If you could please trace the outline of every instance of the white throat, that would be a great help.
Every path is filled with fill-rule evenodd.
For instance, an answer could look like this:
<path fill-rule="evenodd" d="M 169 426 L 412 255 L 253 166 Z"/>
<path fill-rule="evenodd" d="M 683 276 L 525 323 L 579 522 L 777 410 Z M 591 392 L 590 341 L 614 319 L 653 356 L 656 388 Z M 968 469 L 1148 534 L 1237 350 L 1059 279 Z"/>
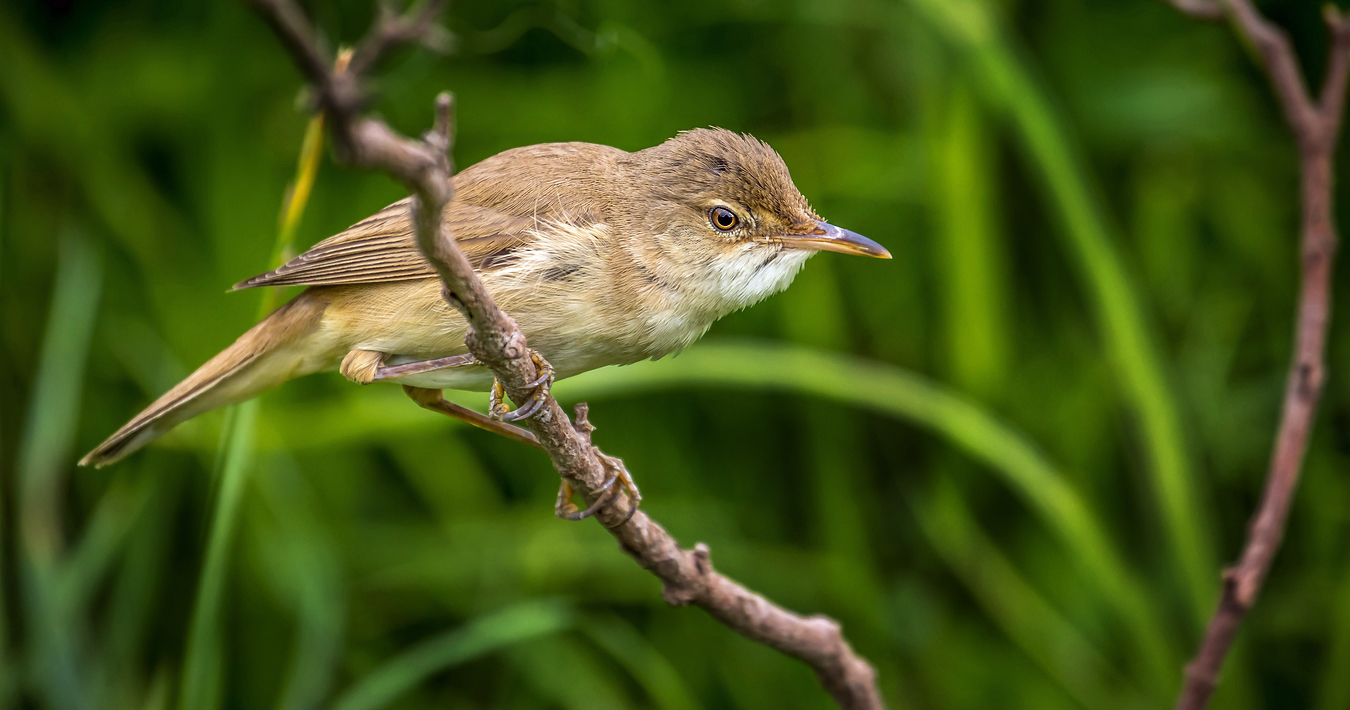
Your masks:
<path fill-rule="evenodd" d="M 641 328 L 646 354 L 655 357 L 682 350 L 703 335 L 716 320 L 787 288 L 814 251 L 784 248 L 748 242 L 737 246 L 737 250 L 696 266 L 684 265 L 684 276 L 662 279 L 660 287 L 647 293 L 660 293 L 645 312 Z"/>
<path fill-rule="evenodd" d="M 746 243 L 728 258 L 719 259 L 707 269 L 696 290 L 704 291 L 717 317 L 745 308 L 787 288 L 808 259 L 817 252 L 809 250 L 771 247 L 762 244 Z"/>

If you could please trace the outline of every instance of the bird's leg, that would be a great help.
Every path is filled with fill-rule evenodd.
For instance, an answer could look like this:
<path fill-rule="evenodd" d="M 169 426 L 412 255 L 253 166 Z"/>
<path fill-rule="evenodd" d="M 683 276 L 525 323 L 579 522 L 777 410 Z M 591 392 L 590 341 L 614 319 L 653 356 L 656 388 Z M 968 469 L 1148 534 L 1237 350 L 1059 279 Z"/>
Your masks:
<path fill-rule="evenodd" d="M 403 389 L 408 396 L 421 407 L 450 416 L 480 428 L 537 448 L 541 448 L 534 434 L 527 430 L 492 418 L 444 399 L 442 391 L 438 390 L 404 385 Z"/>
<path fill-rule="evenodd" d="M 586 510 L 581 510 L 571 501 L 574 491 L 569 481 L 564 479 L 560 487 L 555 508 L 555 516 L 572 521 L 581 521 L 594 515 L 601 509 L 609 505 L 621 489 L 629 495 L 630 507 L 622 522 L 612 527 L 617 527 L 627 522 L 637 510 L 642 498 L 634 480 L 621 459 L 604 454 L 596 448 L 595 453 L 610 475 L 600 488 L 604 492 Z"/>
<path fill-rule="evenodd" d="M 602 495 L 584 510 L 578 508 L 571 500 L 575 491 L 566 478 L 562 481 L 555 505 L 555 516 L 572 521 L 585 520 L 613 502 L 620 490 L 626 491 L 630 499 L 630 508 L 621 525 L 629 520 L 636 511 L 642 497 L 634 480 L 621 459 L 604 454 L 597 449 L 596 453 L 602 464 L 610 474 L 601 487 Z M 402 390 L 416 403 L 423 408 L 450 416 L 480 428 L 531 446 L 542 449 L 533 433 L 525 429 L 487 416 L 444 399 L 442 391 L 405 385 Z"/>
<path fill-rule="evenodd" d="M 426 360 L 410 362 L 398 365 L 384 365 L 388 353 L 362 349 L 354 349 L 347 354 L 340 365 L 339 370 L 344 377 L 359 384 L 364 384 L 434 371 L 459 367 L 482 365 L 471 353 Z"/>
<path fill-rule="evenodd" d="M 553 367 L 535 351 L 531 350 L 530 356 L 540 376 L 526 386 L 534 390 L 525 403 L 514 411 L 507 408 L 504 402 L 504 389 L 499 380 L 494 379 L 490 397 L 489 415 L 493 418 L 502 421 L 517 421 L 538 415 L 541 411 L 547 411 L 544 406 L 547 402 L 555 374 Z"/>
<path fill-rule="evenodd" d="M 536 388 L 525 406 L 513 412 L 506 410 L 501 401 L 501 385 L 494 379 L 489 417 L 445 400 L 440 390 L 404 385 L 405 393 L 422 407 L 445 414 L 517 441 L 539 447 L 537 439 L 527 430 L 504 423 L 523 419 L 536 414 L 546 401 L 554 375 L 552 367 L 535 352 L 531 350 L 531 357 L 541 376 L 528 386 Z M 339 367 L 340 372 L 350 380 L 362 384 L 453 368 L 483 365 L 473 354 L 463 354 L 390 366 L 384 364 L 387 353 L 372 350 L 356 349 L 348 353 Z"/>
<path fill-rule="evenodd" d="M 374 373 L 371 381 L 378 381 L 452 368 L 479 365 L 483 364 L 472 354 L 463 354 L 428 360 L 411 362 L 392 366 L 387 366 L 381 363 Z"/>
<path fill-rule="evenodd" d="M 440 370 L 481 364 L 472 354 L 465 354 L 390 366 L 384 365 L 385 353 L 377 351 L 357 349 L 349 352 L 339 367 L 340 372 L 351 381 L 363 384 Z M 507 438 L 538 447 L 538 441 L 532 433 L 519 427 L 507 424 L 451 402 L 445 400 L 441 390 L 404 385 L 404 391 L 412 399 L 424 408 L 442 413 L 483 429 L 499 434 Z"/>

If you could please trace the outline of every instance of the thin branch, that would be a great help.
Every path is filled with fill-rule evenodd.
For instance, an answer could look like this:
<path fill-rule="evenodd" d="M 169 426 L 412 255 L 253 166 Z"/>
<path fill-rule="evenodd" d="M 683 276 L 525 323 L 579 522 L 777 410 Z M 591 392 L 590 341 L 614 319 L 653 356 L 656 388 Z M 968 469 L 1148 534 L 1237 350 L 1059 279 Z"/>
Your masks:
<path fill-rule="evenodd" d="M 441 3 L 432 0 L 404 17 L 381 11 L 371 34 L 357 47 L 346 71 L 331 73 L 315 42 L 317 35 L 292 0 L 249 0 L 278 34 L 313 88 L 319 105 L 333 116 L 331 127 L 340 157 L 356 165 L 382 170 L 404 184 L 413 193 L 412 214 L 418 245 L 442 281 L 444 298 L 466 318 L 471 328 L 466 343 L 471 353 L 491 369 L 514 402 L 527 401 L 538 374 L 524 336 L 512 319 L 498 308 L 451 235 L 441 215 L 452 196 L 448 150 L 452 133 L 451 104 L 448 94 L 437 98 L 435 128 L 420 141 L 403 137 L 378 120 L 363 118 L 365 75 L 385 53 L 398 44 L 436 36 L 430 25 Z M 625 551 L 663 582 L 665 601 L 675 605 L 695 604 L 740 634 L 807 662 L 840 707 L 872 710 L 883 707 L 873 668 L 850 648 L 835 621 L 822 616 L 802 617 L 780 607 L 712 570 L 708 549 L 702 543 L 691 550 L 683 549 L 661 526 L 640 511 L 627 518 L 632 503 L 622 492 L 597 515 Z M 598 450 L 592 445 L 584 408 L 580 407 L 574 424 L 551 396 L 540 414 L 528 422 L 556 470 L 591 504 L 599 498 L 609 474 Z"/>
<path fill-rule="evenodd" d="M 320 50 L 317 36 L 298 6 L 293 3 L 255 3 L 260 13 L 272 28 L 308 81 L 312 84 L 322 84 L 327 82 L 332 61 L 324 56 L 324 52 Z"/>
<path fill-rule="evenodd" d="M 350 72 L 359 77 L 366 77 L 382 57 L 399 45 L 417 42 L 435 51 L 443 51 L 449 42 L 448 33 L 435 21 L 446 4 L 446 0 L 426 0 L 419 10 L 411 11 L 406 15 L 399 16 L 384 2 L 377 6 L 378 15 L 375 26 L 370 33 L 360 44 L 350 66 Z"/>
<path fill-rule="evenodd" d="M 1309 95 L 1302 71 L 1287 32 L 1269 20 L 1247 0 L 1227 0 L 1229 16 L 1237 29 L 1258 51 L 1277 98 L 1295 135 L 1300 141 L 1312 138 L 1319 132 L 1318 112 Z"/>
<path fill-rule="evenodd" d="M 1247 540 L 1238 563 L 1223 573 L 1223 593 L 1194 660 L 1187 666 L 1185 682 L 1177 702 L 1177 710 L 1198 710 L 1206 707 L 1218 681 L 1221 668 L 1242 621 L 1256 600 L 1282 541 L 1325 378 L 1325 346 L 1330 317 L 1332 268 L 1338 237 L 1332 208 L 1333 160 L 1341 128 L 1347 78 L 1350 74 L 1350 22 L 1332 7 L 1325 14 L 1332 37 L 1326 78 L 1317 103 L 1312 103 L 1287 34 L 1261 15 L 1247 0 L 1227 0 L 1226 8 L 1235 26 L 1256 46 L 1300 148 L 1302 217 L 1301 233 L 1302 277 L 1296 321 L 1295 352 L 1286 387 L 1280 423 L 1261 501 L 1249 527 Z"/>

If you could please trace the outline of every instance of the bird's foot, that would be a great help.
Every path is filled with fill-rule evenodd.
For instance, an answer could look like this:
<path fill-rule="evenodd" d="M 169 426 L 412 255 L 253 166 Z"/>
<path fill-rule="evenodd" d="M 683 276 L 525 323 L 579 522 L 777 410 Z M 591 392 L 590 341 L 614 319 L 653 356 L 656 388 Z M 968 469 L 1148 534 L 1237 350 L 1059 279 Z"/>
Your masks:
<path fill-rule="evenodd" d="M 504 389 L 499 380 L 494 379 L 489 401 L 489 415 L 494 419 L 507 422 L 518 421 L 538 415 L 542 411 L 546 411 L 545 406 L 549 398 L 550 389 L 555 379 L 555 373 L 553 367 L 535 351 L 531 350 L 530 357 L 539 374 L 538 378 L 527 385 L 533 392 L 524 404 L 515 410 L 508 409 L 504 402 L 505 396 Z"/>
<path fill-rule="evenodd" d="M 611 504 L 620 491 L 627 493 L 631 506 L 622 521 L 610 527 L 618 527 L 628 522 L 636 512 L 642 499 L 640 492 L 634 480 L 621 459 L 604 454 L 597 449 L 595 453 L 610 475 L 601 486 L 602 495 L 584 510 L 578 508 L 572 501 L 574 490 L 570 482 L 564 479 L 560 487 L 555 508 L 555 515 L 560 518 L 572 521 L 584 520 L 593 516 L 602 509 Z"/>

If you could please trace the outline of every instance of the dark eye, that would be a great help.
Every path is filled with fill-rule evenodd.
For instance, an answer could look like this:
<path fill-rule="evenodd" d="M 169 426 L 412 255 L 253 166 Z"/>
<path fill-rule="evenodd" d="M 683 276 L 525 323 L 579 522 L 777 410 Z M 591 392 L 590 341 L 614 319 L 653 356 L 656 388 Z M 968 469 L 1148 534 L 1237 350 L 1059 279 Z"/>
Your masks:
<path fill-rule="evenodd" d="M 720 231 L 726 232 L 731 230 L 737 225 L 739 220 L 735 213 L 727 208 L 719 206 L 713 208 L 709 211 L 710 221 L 713 226 Z"/>

